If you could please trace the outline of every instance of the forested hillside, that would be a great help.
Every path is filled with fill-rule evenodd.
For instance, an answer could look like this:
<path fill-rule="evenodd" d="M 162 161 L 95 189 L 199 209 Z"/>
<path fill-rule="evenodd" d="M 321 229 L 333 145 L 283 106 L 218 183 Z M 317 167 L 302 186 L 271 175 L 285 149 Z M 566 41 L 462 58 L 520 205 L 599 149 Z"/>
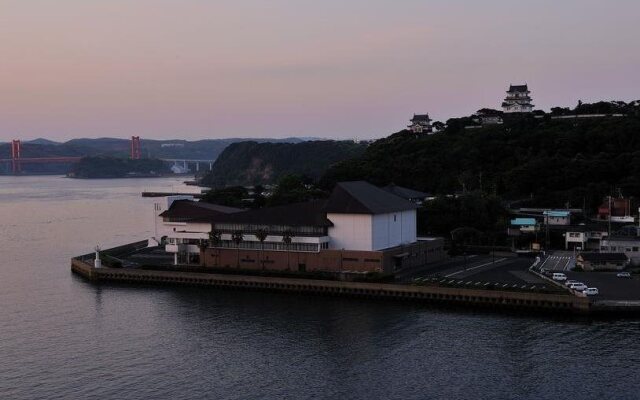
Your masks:
<path fill-rule="evenodd" d="M 603 196 L 619 189 L 626 196 L 640 196 L 640 119 L 637 103 L 632 107 L 626 107 L 627 116 L 619 117 L 569 119 L 551 119 L 550 114 L 538 119 L 532 115 L 507 119 L 503 125 L 493 125 L 475 129 L 464 129 L 471 119 L 453 119 L 447 122 L 447 128 L 442 132 L 430 135 L 416 135 L 407 131 L 402 131 L 372 143 L 362 156 L 342 162 L 329 169 L 322 179 L 323 186 L 329 187 L 336 181 L 364 179 L 380 185 L 392 183 L 438 194 L 469 192 L 491 194 L 507 200 L 531 199 L 531 203 L 544 206 L 594 207 L 601 202 Z"/>
<path fill-rule="evenodd" d="M 301 175 L 313 179 L 317 179 L 331 166 L 337 162 L 357 157 L 363 154 L 366 148 L 366 144 L 358 144 L 351 141 L 313 141 L 298 143 L 268 143 L 244 142 L 231 144 L 220 155 L 214 164 L 211 172 L 203 179 L 202 183 L 210 186 L 219 187 L 235 185 L 260 185 L 273 183 L 283 176 L 289 174 Z"/>

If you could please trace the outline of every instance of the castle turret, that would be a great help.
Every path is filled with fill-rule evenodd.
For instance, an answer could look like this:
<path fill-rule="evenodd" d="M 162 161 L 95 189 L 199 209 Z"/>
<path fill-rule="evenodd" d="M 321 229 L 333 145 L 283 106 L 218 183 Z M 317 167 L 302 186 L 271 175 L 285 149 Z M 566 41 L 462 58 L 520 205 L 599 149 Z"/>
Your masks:
<path fill-rule="evenodd" d="M 409 121 L 412 123 L 408 125 L 408 129 L 414 133 L 428 133 L 432 132 L 431 120 L 428 114 L 424 114 L 418 115 L 414 114 L 413 118 Z"/>
<path fill-rule="evenodd" d="M 527 113 L 532 111 L 534 106 L 531 102 L 530 92 L 527 85 L 510 85 L 507 95 L 502 105 L 504 113 Z"/>

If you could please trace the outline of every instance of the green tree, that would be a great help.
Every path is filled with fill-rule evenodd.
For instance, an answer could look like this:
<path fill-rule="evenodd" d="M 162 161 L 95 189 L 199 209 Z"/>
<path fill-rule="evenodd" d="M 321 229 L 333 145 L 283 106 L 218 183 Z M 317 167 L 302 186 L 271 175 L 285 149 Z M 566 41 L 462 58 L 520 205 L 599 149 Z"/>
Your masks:
<path fill-rule="evenodd" d="M 293 232 L 289 229 L 288 229 L 283 232 L 282 241 L 285 246 L 287 255 L 287 270 L 291 269 L 290 268 L 290 251 L 289 253 L 290 246 L 292 242 Z"/>
<path fill-rule="evenodd" d="M 219 189 L 211 189 L 204 194 L 202 201 L 209 203 L 240 208 L 244 206 L 242 200 L 248 197 L 248 191 L 243 187 L 237 186 Z"/>
<path fill-rule="evenodd" d="M 260 260 L 262 269 L 264 269 L 264 242 L 268 236 L 268 232 L 265 228 L 261 228 L 256 231 L 255 235 L 261 245 Z"/>
<path fill-rule="evenodd" d="M 308 180 L 301 176 L 297 175 L 287 175 L 279 180 L 270 198 L 268 198 L 267 203 L 269 206 L 284 205 L 294 203 L 307 201 L 326 196 L 326 193 L 318 189 L 314 186 Z"/>
<path fill-rule="evenodd" d="M 232 238 L 231 236 L 232 242 L 236 245 L 237 253 L 237 268 L 241 267 L 240 266 L 240 255 L 239 257 L 240 249 L 240 245 L 243 241 L 243 235 L 241 231 L 236 231 L 232 233 Z"/>

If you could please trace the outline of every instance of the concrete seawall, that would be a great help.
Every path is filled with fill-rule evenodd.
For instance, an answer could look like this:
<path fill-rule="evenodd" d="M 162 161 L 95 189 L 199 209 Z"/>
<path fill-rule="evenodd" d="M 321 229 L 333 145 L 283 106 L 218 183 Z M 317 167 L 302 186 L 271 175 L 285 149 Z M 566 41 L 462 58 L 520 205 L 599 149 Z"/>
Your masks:
<path fill-rule="evenodd" d="M 271 277 L 171 271 L 162 271 L 115 268 L 104 268 L 96 269 L 91 265 L 79 259 L 72 259 L 71 268 L 73 272 L 93 282 L 116 282 L 146 284 L 173 284 L 207 286 L 219 288 L 242 290 L 262 290 L 282 292 L 397 300 L 421 302 L 444 303 L 495 308 L 533 310 L 579 314 L 586 314 L 590 312 L 590 304 L 588 299 L 570 295 L 457 288 L 376 283 L 369 283 Z"/>

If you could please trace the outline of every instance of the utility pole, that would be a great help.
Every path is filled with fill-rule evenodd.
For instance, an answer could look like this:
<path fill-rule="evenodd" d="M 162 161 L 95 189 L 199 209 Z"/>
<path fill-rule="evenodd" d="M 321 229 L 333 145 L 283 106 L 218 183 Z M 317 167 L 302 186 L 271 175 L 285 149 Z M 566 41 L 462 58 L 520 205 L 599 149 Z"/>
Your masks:
<path fill-rule="evenodd" d="M 612 197 L 613 196 L 609 195 L 608 204 L 608 237 L 612 236 L 611 235 L 611 201 Z"/>
<path fill-rule="evenodd" d="M 548 251 L 549 249 L 549 235 L 548 212 L 546 216 L 545 214 L 545 251 Z"/>

